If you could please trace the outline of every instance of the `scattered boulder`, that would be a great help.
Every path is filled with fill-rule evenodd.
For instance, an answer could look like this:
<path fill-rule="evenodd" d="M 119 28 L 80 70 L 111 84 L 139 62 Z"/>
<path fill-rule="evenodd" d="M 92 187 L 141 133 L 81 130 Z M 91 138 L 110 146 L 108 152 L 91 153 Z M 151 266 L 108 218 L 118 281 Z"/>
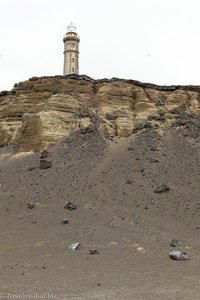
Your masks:
<path fill-rule="evenodd" d="M 127 148 L 127 151 L 133 151 L 134 149 L 134 147 L 130 146 Z"/>
<path fill-rule="evenodd" d="M 145 249 L 142 247 L 138 247 L 137 250 L 143 254 L 145 253 Z"/>
<path fill-rule="evenodd" d="M 33 202 L 28 202 L 27 205 L 28 208 L 31 209 L 35 208 L 35 203 Z"/>
<path fill-rule="evenodd" d="M 153 158 L 149 158 L 149 162 L 152 163 L 159 163 L 159 160 Z"/>
<path fill-rule="evenodd" d="M 93 126 L 90 125 L 84 128 L 81 128 L 80 130 L 81 134 L 85 134 L 93 132 L 94 130 Z"/>
<path fill-rule="evenodd" d="M 175 239 L 171 241 L 170 244 L 171 247 L 176 247 L 181 245 L 181 242 L 179 240 Z"/>
<path fill-rule="evenodd" d="M 40 159 L 44 159 L 48 157 L 50 154 L 46 149 L 45 150 L 41 152 Z"/>
<path fill-rule="evenodd" d="M 36 169 L 38 167 L 32 167 L 28 169 L 28 171 L 32 171 Z"/>
<path fill-rule="evenodd" d="M 77 243 L 73 243 L 68 246 L 69 249 L 73 251 L 77 250 L 79 248 L 80 244 L 78 241 Z"/>
<path fill-rule="evenodd" d="M 70 210 L 71 211 L 77 209 L 77 206 L 71 202 L 69 202 L 71 201 L 67 202 L 64 204 L 64 208 Z"/>
<path fill-rule="evenodd" d="M 6 143 L 0 143 L 0 148 L 2 148 L 8 146 L 8 144 Z"/>
<path fill-rule="evenodd" d="M 152 124 L 149 122 L 145 122 L 147 123 L 143 124 L 142 128 L 146 129 L 150 129 L 153 128 Z"/>
<path fill-rule="evenodd" d="M 90 249 L 89 252 L 90 255 L 100 254 L 98 250 L 96 249 Z"/>
<path fill-rule="evenodd" d="M 64 225 L 69 223 L 68 219 L 63 219 L 59 222 Z"/>
<path fill-rule="evenodd" d="M 155 189 L 155 191 L 153 192 L 158 193 L 164 193 L 165 192 L 170 191 L 170 190 L 169 186 L 168 186 L 164 184 L 163 184 L 159 186 Z"/>
<path fill-rule="evenodd" d="M 163 122 L 167 120 L 166 119 L 163 115 L 156 115 L 158 116 L 154 116 L 154 120 Z"/>
<path fill-rule="evenodd" d="M 126 184 L 132 184 L 134 182 L 130 179 L 127 179 Z"/>
<path fill-rule="evenodd" d="M 52 167 L 52 163 L 51 162 L 44 159 L 43 159 L 41 160 L 40 161 L 40 168 L 41 170 L 51 168 Z"/>
<path fill-rule="evenodd" d="M 184 252 L 178 251 L 179 250 L 174 250 L 169 252 L 169 257 L 173 260 L 183 261 L 184 260 L 189 260 L 189 256 Z"/>

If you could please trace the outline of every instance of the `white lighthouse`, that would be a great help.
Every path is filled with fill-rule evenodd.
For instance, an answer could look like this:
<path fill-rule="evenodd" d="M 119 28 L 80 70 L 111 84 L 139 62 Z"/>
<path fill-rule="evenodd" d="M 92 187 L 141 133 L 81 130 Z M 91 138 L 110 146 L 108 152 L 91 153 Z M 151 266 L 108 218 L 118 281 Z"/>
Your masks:
<path fill-rule="evenodd" d="M 77 33 L 76 32 L 76 28 L 74 24 L 72 22 L 67 28 L 67 32 L 64 37 L 63 39 L 64 45 L 64 62 L 63 75 L 74 74 L 79 74 L 79 45 L 80 39 Z"/>

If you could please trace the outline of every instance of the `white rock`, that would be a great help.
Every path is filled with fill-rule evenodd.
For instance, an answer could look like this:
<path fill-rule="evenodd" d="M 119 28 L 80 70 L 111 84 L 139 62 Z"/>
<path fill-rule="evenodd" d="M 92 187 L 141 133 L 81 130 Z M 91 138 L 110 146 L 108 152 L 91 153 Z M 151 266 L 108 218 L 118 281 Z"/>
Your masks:
<path fill-rule="evenodd" d="M 77 243 L 73 243 L 68 246 L 69 249 L 73 251 L 77 250 L 80 245 L 80 244 L 78 241 Z"/>
<path fill-rule="evenodd" d="M 178 261 L 185 260 L 189 260 L 189 259 L 188 255 L 184 252 L 178 251 L 179 250 L 174 250 L 169 252 L 169 257 L 174 260 L 180 260 Z"/>

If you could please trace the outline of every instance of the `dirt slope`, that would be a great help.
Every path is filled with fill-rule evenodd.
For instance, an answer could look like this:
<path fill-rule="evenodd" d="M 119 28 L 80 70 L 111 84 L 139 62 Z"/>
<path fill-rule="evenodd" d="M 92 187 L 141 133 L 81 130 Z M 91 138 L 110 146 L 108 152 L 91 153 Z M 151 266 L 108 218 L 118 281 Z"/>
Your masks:
<path fill-rule="evenodd" d="M 136 134 L 127 138 L 106 140 L 98 130 L 94 128 L 88 132 L 82 130 L 63 140 L 49 150 L 50 156 L 46 159 L 52 162 L 52 167 L 45 170 L 39 170 L 39 153 L 26 156 L 14 156 L 9 147 L 0 148 L 1 161 L 0 166 L 0 199 L 1 210 L 0 214 L 1 230 L 0 242 L 1 246 L 0 285 L 3 299 L 8 299 L 8 293 L 52 292 L 57 295 L 57 299 L 146 299 L 199 299 L 200 291 L 199 269 L 200 265 L 200 179 L 200 158 L 199 119 L 192 118 L 180 126 L 180 122 L 163 131 L 156 127 L 142 129 Z M 170 260 L 168 254 L 171 249 L 169 244 L 174 237 L 182 241 L 179 249 L 187 252 L 190 257 L 190 261 L 180 262 Z M 166 184 L 171 189 L 163 193 L 155 193 L 155 189 L 162 184 Z M 63 207 L 68 200 L 77 205 L 77 209 L 70 211 Z M 82 245 L 74 252 L 68 249 L 68 245 L 78 241 Z M 32 209 L 27 208 L 27 202 L 33 202 L 37 205 Z M 90 249 L 97 249 L 100 254 L 90 255 Z M 59 222 L 66 217 L 70 222 L 64 225 Z"/>

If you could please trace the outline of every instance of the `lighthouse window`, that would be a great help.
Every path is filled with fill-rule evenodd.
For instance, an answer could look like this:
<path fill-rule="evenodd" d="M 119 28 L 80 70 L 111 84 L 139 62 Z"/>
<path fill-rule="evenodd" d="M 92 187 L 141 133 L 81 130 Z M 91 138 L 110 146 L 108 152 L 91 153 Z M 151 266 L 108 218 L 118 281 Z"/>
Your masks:
<path fill-rule="evenodd" d="M 72 58 L 72 62 L 74 62 L 74 58 Z"/>
<path fill-rule="evenodd" d="M 72 68 L 72 73 L 74 73 L 74 68 Z"/>

